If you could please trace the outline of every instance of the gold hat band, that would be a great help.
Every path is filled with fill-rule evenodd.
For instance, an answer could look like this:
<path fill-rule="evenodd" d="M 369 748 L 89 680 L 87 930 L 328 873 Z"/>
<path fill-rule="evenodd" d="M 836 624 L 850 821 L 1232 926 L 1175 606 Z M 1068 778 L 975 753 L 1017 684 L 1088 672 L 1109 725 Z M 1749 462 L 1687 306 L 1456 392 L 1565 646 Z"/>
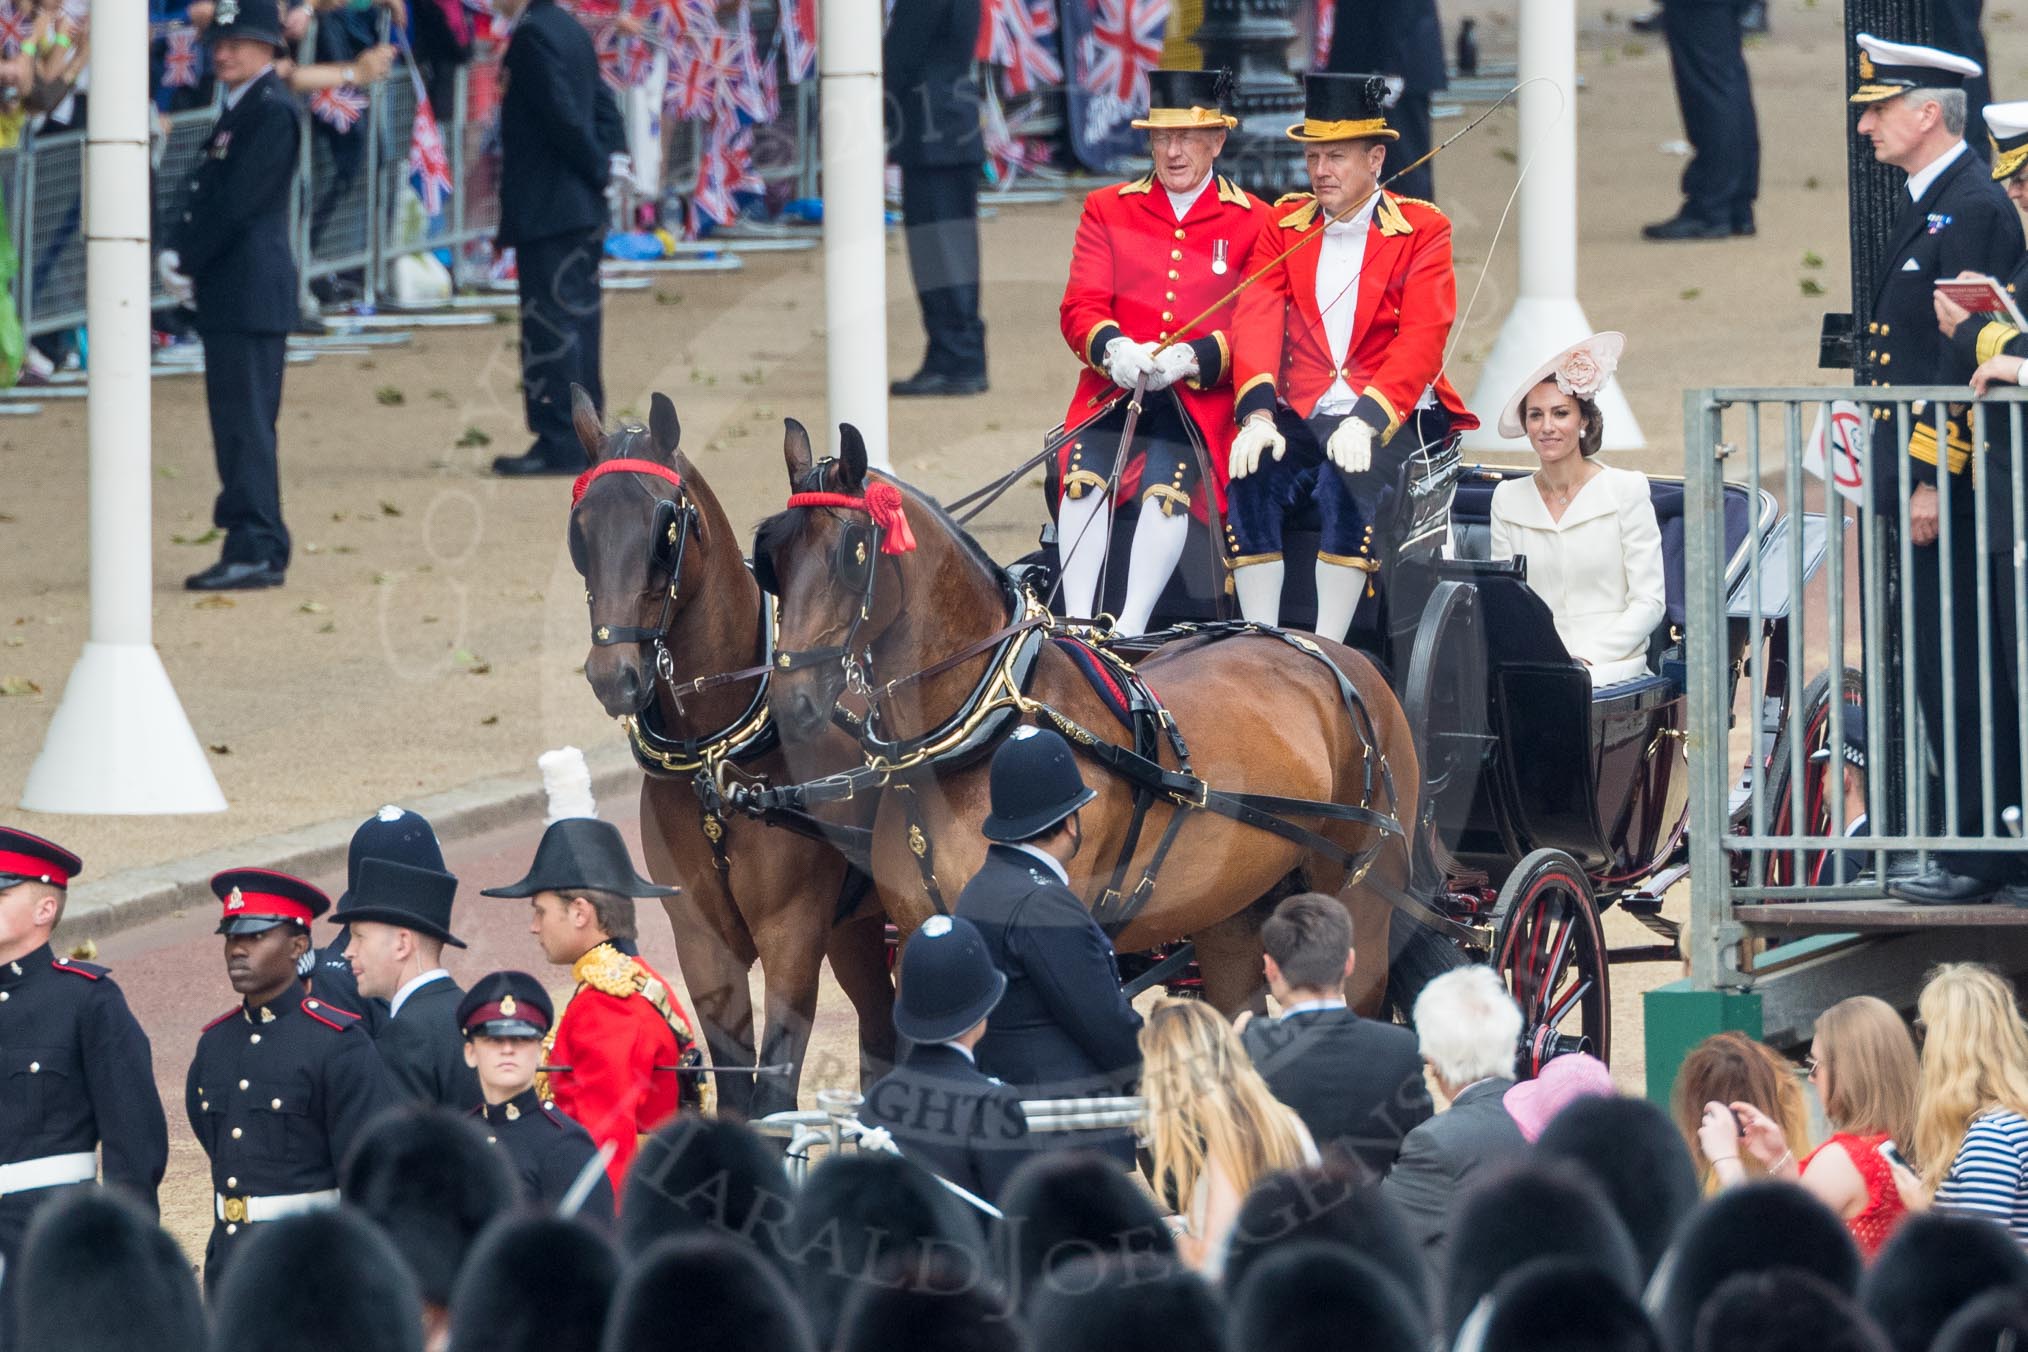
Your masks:
<path fill-rule="evenodd" d="M 1286 134 L 1292 139 L 1303 141 L 1333 141 L 1371 138 L 1398 139 L 1400 134 L 1388 126 L 1384 118 L 1327 121 L 1308 118 L 1301 124 L 1289 126 Z"/>
<path fill-rule="evenodd" d="M 1238 117 L 1223 113 L 1215 108 L 1207 108 L 1194 105 L 1188 108 L 1151 108 L 1145 117 L 1132 121 L 1131 126 L 1135 129 L 1216 129 L 1237 127 Z"/>
<path fill-rule="evenodd" d="M 2028 139 L 2024 139 L 2011 149 L 2004 148 L 1996 138 L 1989 137 L 1993 151 L 1992 178 L 1996 181 L 2004 181 L 2012 177 L 2028 159 Z"/>

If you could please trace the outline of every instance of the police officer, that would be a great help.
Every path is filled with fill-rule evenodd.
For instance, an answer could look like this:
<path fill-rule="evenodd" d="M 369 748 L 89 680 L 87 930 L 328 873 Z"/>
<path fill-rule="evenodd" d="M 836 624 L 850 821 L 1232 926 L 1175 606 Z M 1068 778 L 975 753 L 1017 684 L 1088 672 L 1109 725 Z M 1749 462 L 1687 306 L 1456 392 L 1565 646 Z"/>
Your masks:
<path fill-rule="evenodd" d="M 1382 564 L 1373 533 L 1404 464 L 1478 424 L 1443 374 L 1444 349 L 1457 309 L 1449 222 L 1434 205 L 1381 190 L 1378 185 L 1397 133 L 1388 120 L 1386 80 L 1377 75 L 1312 74 L 1306 78 L 1305 121 L 1287 130 L 1303 147 L 1312 193 L 1290 194 L 1277 201 L 1244 269 L 1255 281 L 1238 301 L 1233 360 L 1239 430 L 1232 443 L 1228 560 L 1243 615 L 1256 623 L 1279 623 L 1283 574 L 1283 517 L 1304 499 L 1316 503 L 1322 525 L 1315 567 L 1317 606 L 1315 633 L 1343 641 Z"/>
<path fill-rule="evenodd" d="M 1060 311 L 1060 328 L 1081 369 L 1063 424 L 1081 428 L 1060 451 L 1058 537 L 1066 614 L 1091 617 L 1106 607 L 1100 588 L 1116 502 L 1141 499 L 1117 630 L 1129 635 L 1143 632 L 1184 550 L 1191 516 L 1225 504 L 1225 467 L 1232 431 L 1231 293 L 1267 217 L 1267 207 L 1213 169 L 1236 117 L 1222 110 L 1230 79 L 1225 71 L 1156 71 L 1150 74 L 1151 108 L 1131 125 L 1148 132 L 1153 169 L 1139 179 L 1094 190 L 1085 200 Z M 1117 482 L 1112 479 L 1129 405 L 1118 396 L 1138 383 L 1148 394 Z M 1195 443 L 1202 446 L 1213 482 L 1202 485 Z M 1110 398 L 1115 407 L 1095 419 L 1093 414 Z"/>
<path fill-rule="evenodd" d="M 1831 766 L 1832 750 L 1828 745 L 1813 752 L 1810 758 L 1812 765 L 1822 765 L 1826 782 L 1823 793 L 1827 805 L 1833 792 L 1841 799 L 1845 838 L 1870 836 L 1867 784 L 1867 737 L 1863 707 L 1848 702 L 1842 718 L 1842 765 Z M 1818 857 L 1810 882 L 1814 885 L 1856 882 L 1871 865 L 1871 856 L 1856 851 L 1828 850 Z"/>
<path fill-rule="evenodd" d="M 205 355 L 205 389 L 221 489 L 214 506 L 213 524 L 226 534 L 219 562 L 186 579 L 186 588 L 203 592 L 281 586 L 290 560 L 290 536 L 283 521 L 276 443 L 287 335 L 298 319 L 296 268 L 290 245 L 289 212 L 301 142 L 296 104 L 272 66 L 284 43 L 274 0 L 219 0 L 213 22 L 204 32 L 217 82 L 224 88 L 223 109 L 187 182 L 183 210 L 159 263 L 166 288 L 193 305 Z"/>
<path fill-rule="evenodd" d="M 987 1019 L 1006 991 L 1009 979 L 996 969 L 977 928 L 965 918 L 939 914 L 928 918 L 910 938 L 900 961 L 900 982 L 893 1014 L 896 1030 L 910 1042 L 900 1065 L 869 1088 L 859 1117 L 863 1123 L 888 1129 L 905 1155 L 985 1201 L 996 1202 L 1009 1176 L 1025 1157 L 1029 1139 L 1018 1092 L 977 1068 L 976 1048 L 987 1031 Z"/>
<path fill-rule="evenodd" d="M 12 1344 L 5 1283 L 33 1211 L 63 1186 L 97 1179 L 102 1152 L 104 1180 L 125 1190 L 154 1213 L 168 1152 L 165 1116 L 155 1089 L 149 1042 L 104 966 L 54 956 L 49 939 L 63 912 L 69 883 L 83 867 L 77 855 L 37 835 L 0 826 L 0 1075 L 9 1087 L 0 1096 L 0 1348 Z"/>
<path fill-rule="evenodd" d="M 496 457 L 492 472 L 505 476 L 576 475 L 587 461 L 572 425 L 571 385 L 583 386 L 597 407 L 604 406 L 601 370 L 602 310 L 599 270 L 608 211 L 604 195 L 614 156 L 625 150 L 618 108 L 601 79 L 591 40 L 578 20 L 554 0 L 498 0 L 494 10 L 513 24 L 502 67 L 499 245 L 515 247 L 520 305 L 524 409 L 533 443 L 524 455 Z"/>
<path fill-rule="evenodd" d="M 1909 179 L 1869 309 L 1861 373 L 1869 386 L 1966 383 L 1977 365 L 1970 325 L 1963 346 L 1942 336 L 1935 282 L 1969 271 L 2009 278 L 2024 258 L 2021 224 L 2003 190 L 1965 144 L 1965 81 L 1979 71 L 1977 63 L 1954 53 L 1860 35 L 1859 85 L 1850 101 L 1862 108 L 1856 131 L 1871 141 L 1876 159 L 1904 170 Z M 1933 412 L 1918 402 L 1911 407 L 1910 434 L 1904 446 L 1894 405 L 1875 406 L 1868 470 L 1872 508 L 1895 531 L 1905 509 L 1913 568 L 1905 582 L 1912 596 L 1916 628 L 1908 635 L 1889 629 L 1906 647 L 1933 759 L 1944 765 L 1942 550 L 1949 545 L 1953 575 L 1963 583 L 1976 577 L 1979 564 L 1974 514 L 1982 494 L 1976 489 L 1968 419 L 1950 418 L 1940 455 Z M 1959 821 L 1945 829 L 1983 834 L 1977 644 L 1979 613 L 1976 603 L 1952 605 Z M 1910 901 L 1967 902 L 1989 899 L 2001 879 L 1985 875 L 1997 860 L 1944 855 L 1933 870 L 1890 884 L 1889 893 Z M 1952 480 L 1952 517 L 1947 543 L 1940 523 L 1939 463 Z M 1904 507 L 1899 474 L 1905 457 L 1911 489 Z M 2005 671 L 1995 668 L 1995 692 L 2005 684 Z"/>
<path fill-rule="evenodd" d="M 264 868 L 221 871 L 210 882 L 223 907 L 219 924 L 228 979 L 241 1001 L 204 1027 L 186 1080 L 186 1109 L 192 1131 L 211 1160 L 215 1221 L 205 1252 L 206 1290 L 213 1290 L 250 1226 L 337 1204 L 338 1166 L 374 1115 L 398 1102 L 392 1082 L 358 1018 L 308 993 L 298 975 L 298 960 L 308 951 L 311 922 L 331 904 L 322 892 L 300 879 Z"/>
<path fill-rule="evenodd" d="M 544 1051 L 543 1040 L 553 1024 L 553 1005 L 536 978 L 521 971 L 500 971 L 481 978 L 460 1002 L 454 1015 L 462 1036 L 463 1061 L 474 1070 L 484 1101 L 471 1110 L 492 1143 L 506 1152 L 529 1200 L 552 1213 L 598 1156 L 598 1146 L 584 1128 L 539 1094 L 536 1085 Z M 614 1217 L 614 1192 L 604 1168 L 593 1168 L 591 1189 L 577 1213 L 604 1224 Z"/>
<path fill-rule="evenodd" d="M 419 814 L 395 805 L 386 805 L 356 829 L 348 847 L 347 886 L 337 901 L 337 911 L 346 911 L 358 886 L 362 865 L 368 858 L 379 858 L 439 874 L 447 872 L 439 843 L 430 822 Z M 348 953 L 351 937 L 350 927 L 340 927 L 336 940 L 308 957 L 305 970 L 312 992 L 328 1003 L 361 1016 L 368 1032 L 377 1038 L 389 1019 L 388 1000 L 361 995 Z"/>
<path fill-rule="evenodd" d="M 989 776 L 991 811 L 981 830 L 991 844 L 985 865 L 960 893 L 953 912 L 976 926 L 994 966 L 1007 977 L 1007 988 L 976 1050 L 981 1069 L 1015 1087 L 1024 1098 L 1125 1093 L 1138 1076 L 1140 1016 L 1123 997 L 1111 943 L 1069 884 L 1066 866 L 1083 843 L 1079 810 L 1096 796 L 1084 785 L 1069 744 L 1053 730 L 1023 726 L 994 753 Z M 1109 1139 L 1113 1152 L 1131 1163 L 1131 1141 Z"/>
<path fill-rule="evenodd" d="M 612 824 L 592 818 L 564 818 L 547 827 L 526 877 L 513 884 L 483 891 L 486 896 L 530 899 L 532 914 L 529 928 L 551 963 L 570 968 L 576 991 L 547 1038 L 547 1093 L 564 1113 L 585 1126 L 599 1144 L 613 1146 L 608 1170 L 616 1195 L 642 1138 L 676 1113 L 682 1095 L 677 1070 L 695 1043 L 691 1023 L 671 984 L 638 956 L 633 898 L 678 896 L 680 889 L 660 886 L 636 875 L 625 841 Z"/>
<path fill-rule="evenodd" d="M 408 1099 L 469 1111 L 480 1103 L 479 1085 L 466 1062 L 456 1012 L 465 994 L 441 963 L 444 947 L 466 947 L 448 928 L 459 880 L 448 872 L 423 869 L 384 859 L 367 859 L 362 863 L 357 884 L 331 918 L 351 932 L 348 958 L 362 995 L 388 1001 L 388 1018 L 373 1040 L 399 1092 Z"/>
<path fill-rule="evenodd" d="M 1743 56 L 1741 0 L 1663 0 L 1662 17 L 1683 126 L 1693 153 L 1681 176 L 1682 205 L 1671 219 L 1642 227 L 1643 238 L 1654 241 L 1710 240 L 1755 234 L 1754 209 L 1759 187 L 1760 143 L 1748 69 Z"/>

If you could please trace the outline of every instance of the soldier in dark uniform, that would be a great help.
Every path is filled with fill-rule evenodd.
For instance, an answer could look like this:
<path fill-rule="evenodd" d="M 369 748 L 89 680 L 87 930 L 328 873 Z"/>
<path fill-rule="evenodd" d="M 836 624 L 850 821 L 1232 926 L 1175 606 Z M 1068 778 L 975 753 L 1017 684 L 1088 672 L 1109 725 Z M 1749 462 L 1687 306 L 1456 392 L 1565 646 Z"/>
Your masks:
<path fill-rule="evenodd" d="M 363 860 L 357 883 L 332 918 L 352 933 L 348 958 L 362 995 L 388 1000 L 388 1019 L 373 1040 L 400 1094 L 409 1099 L 467 1111 L 480 1103 L 479 1087 L 464 1056 L 463 1041 L 455 1015 L 464 993 L 441 963 L 444 946 L 466 947 L 448 928 L 458 883 L 454 875 L 382 859 Z"/>
<path fill-rule="evenodd" d="M 491 1142 L 505 1151 L 528 1199 L 551 1213 L 588 1171 L 592 1183 L 577 1213 L 604 1225 L 612 1220 L 615 1211 L 613 1190 L 590 1133 L 540 1094 L 535 1084 L 543 1057 L 543 1041 L 553 1023 L 553 1005 L 539 981 L 523 971 L 500 971 L 481 978 L 458 1005 L 455 1017 L 463 1037 L 463 1060 L 475 1071 L 484 1101 L 472 1111 Z"/>
<path fill-rule="evenodd" d="M 533 443 L 524 455 L 496 457 L 492 472 L 507 476 L 574 475 L 586 468 L 585 454 L 572 427 L 571 385 L 582 385 L 597 407 L 604 407 L 601 371 L 602 311 L 599 270 L 608 211 L 604 193 L 610 174 L 610 156 L 625 149 L 618 110 L 600 77 L 592 42 L 582 24 L 554 0 L 500 0 L 494 10 L 514 24 L 502 65 L 499 244 L 515 248 L 520 305 L 524 408 Z"/>
<path fill-rule="evenodd" d="M 348 848 L 347 888 L 337 901 L 337 911 L 346 910 L 359 883 L 360 869 L 367 858 L 384 858 L 413 868 L 442 873 L 446 871 L 441 849 L 430 823 L 422 815 L 388 804 L 356 829 Z M 345 926 L 332 943 L 308 956 L 305 973 L 313 994 L 335 1006 L 361 1016 L 367 1031 L 377 1039 L 389 1018 L 388 1000 L 361 996 L 349 957 L 350 929 Z"/>
<path fill-rule="evenodd" d="M 12 1336 L 4 1285 L 32 1213 L 64 1186 L 97 1179 L 102 1151 L 104 1181 L 122 1188 L 154 1214 L 168 1150 L 164 1112 L 155 1090 L 149 1042 L 104 966 L 54 956 L 49 937 L 62 915 L 69 881 L 81 870 L 80 858 L 54 843 L 26 832 L 0 827 L 0 1082 L 7 1086 L 0 1094 L 0 1347 L 11 1346 Z"/>
<path fill-rule="evenodd" d="M 1867 318 L 1861 375 L 1869 386 L 1967 383 L 1977 364 L 1971 333 L 1960 347 L 1941 334 L 1934 283 L 1967 271 L 2010 277 L 2025 257 L 2020 222 L 2004 192 L 1964 143 L 1964 82 L 1979 71 L 1977 63 L 1954 53 L 1860 36 L 1860 85 L 1850 100 L 1863 108 L 1856 130 L 1873 143 L 1876 159 L 1905 170 L 1909 179 Z M 1939 461 L 1952 479 L 1951 567 L 1961 589 L 1975 577 L 1979 562 L 1974 515 L 1978 503 L 1967 419 L 1951 419 L 1940 456 L 1932 411 L 1912 405 L 1907 445 L 1902 444 L 1894 406 L 1874 407 L 1868 471 L 1872 508 L 1893 532 L 1906 510 L 1913 568 L 1905 581 L 1913 600 L 1915 630 L 1903 640 L 1892 622 L 1887 641 L 1905 641 L 1932 754 L 1941 767 L 1944 696 Z M 1959 820 L 1952 829 L 1975 835 L 1983 833 L 1977 651 L 1978 607 L 1973 603 L 1952 606 Z M 1943 855 L 1931 871 L 1889 885 L 1891 894 L 1911 901 L 1962 902 L 1989 899 L 2001 879 L 1986 875 L 1999 857 Z M 1911 489 L 1904 509 L 1899 473 L 1905 455 Z M 1996 759 L 1996 790 L 2002 790 L 2010 757 Z M 1995 669 L 1995 695 L 2006 683 L 2004 670 Z M 2004 549 L 2005 535 L 1996 531 L 1991 544 Z M 1997 504 L 2005 493 L 1984 495 Z M 1941 789 L 1931 799 L 1941 809 Z"/>
<path fill-rule="evenodd" d="M 1388 114 L 1388 123 L 1401 137 L 1388 154 L 1389 169 L 1406 168 L 1432 149 L 1431 95 L 1448 87 L 1441 22 L 1436 0 L 1376 0 L 1351 0 L 1337 0 L 1334 33 L 1348 35 L 1345 41 L 1334 41 L 1324 71 L 1343 73 L 1371 71 L 1382 73 L 1399 92 Z M 1434 201 L 1433 161 L 1392 180 L 1391 190 L 1400 196 Z"/>
<path fill-rule="evenodd" d="M 991 813 L 982 829 L 991 844 L 986 863 L 959 895 L 953 911 L 977 927 L 995 966 L 1009 983 L 977 1050 L 979 1068 L 1019 1089 L 1024 1099 L 1127 1093 L 1138 1076 L 1140 1017 L 1122 995 L 1111 943 L 1068 883 L 1067 864 L 1083 842 L 1078 811 L 1096 795 L 1083 784 L 1069 743 L 1053 730 L 1021 727 L 994 754 L 990 774 Z M 1130 1164 L 1131 1139 L 1112 1133 L 1102 1144 Z"/>
<path fill-rule="evenodd" d="M 213 1290 L 249 1226 L 336 1205 L 339 1164 L 372 1117 L 398 1102 L 392 1082 L 359 1019 L 307 993 L 298 975 L 298 960 L 308 951 L 310 924 L 330 906 L 323 892 L 294 877 L 262 868 L 220 872 L 210 883 L 224 905 L 219 926 L 229 982 L 242 1001 L 204 1027 L 187 1077 L 186 1108 L 192 1131 L 211 1160 L 215 1222 L 204 1254 L 207 1291 Z"/>
<path fill-rule="evenodd" d="M 1760 143 L 1748 69 L 1743 56 L 1741 0 L 1663 0 L 1662 18 L 1683 125 L 1693 153 L 1681 176 L 1682 205 L 1671 219 L 1643 227 L 1643 238 L 1660 241 L 1721 239 L 1755 234 L 1754 209 L 1760 178 Z"/>
<path fill-rule="evenodd" d="M 923 363 L 917 373 L 890 386 L 895 396 L 972 395 L 987 390 L 985 327 L 980 316 L 980 254 L 977 225 L 977 192 L 985 153 L 980 122 L 981 93 L 972 71 L 980 18 L 980 0 L 896 0 L 886 34 L 883 69 L 890 160 L 901 169 L 902 212 L 909 263 L 927 340 Z"/>
<path fill-rule="evenodd" d="M 225 533 L 221 561 L 185 580 L 189 590 L 214 591 L 279 586 L 290 561 L 290 538 L 282 517 L 276 439 L 287 335 L 298 321 L 297 276 L 290 244 L 289 213 L 301 140 L 296 104 L 272 64 L 284 43 L 274 0 L 219 0 L 214 20 L 204 33 L 225 105 L 186 185 L 183 209 L 160 262 L 170 292 L 193 302 L 205 354 L 205 388 L 221 490 L 214 506 L 213 524 Z"/>
<path fill-rule="evenodd" d="M 963 917 L 931 916 L 910 938 L 901 958 L 899 991 L 893 1014 L 896 1029 L 910 1043 L 900 1065 L 869 1087 L 859 1120 L 890 1132 L 904 1155 L 985 1201 L 997 1203 L 1002 1188 L 1026 1154 L 1030 1142 L 1018 1092 L 977 1068 L 975 1049 L 987 1031 L 987 1019 L 1008 988 L 1008 978 L 996 969 L 977 928 Z"/>

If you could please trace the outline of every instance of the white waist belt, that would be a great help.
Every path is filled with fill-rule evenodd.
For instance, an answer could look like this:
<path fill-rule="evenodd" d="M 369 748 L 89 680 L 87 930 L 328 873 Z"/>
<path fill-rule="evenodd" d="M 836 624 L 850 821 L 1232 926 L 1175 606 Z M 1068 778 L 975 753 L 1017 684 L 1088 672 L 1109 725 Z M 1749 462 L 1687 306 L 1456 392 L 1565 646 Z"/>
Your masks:
<path fill-rule="evenodd" d="M 262 1197 L 246 1197 L 215 1194 L 215 1215 L 218 1220 L 235 1223 L 268 1221 L 334 1207 L 339 1203 L 339 1193 L 336 1188 L 310 1192 Z"/>
<path fill-rule="evenodd" d="M 87 1151 L 53 1156 L 0 1165 L 0 1196 L 95 1180 L 97 1176 L 97 1163 L 95 1153 Z"/>

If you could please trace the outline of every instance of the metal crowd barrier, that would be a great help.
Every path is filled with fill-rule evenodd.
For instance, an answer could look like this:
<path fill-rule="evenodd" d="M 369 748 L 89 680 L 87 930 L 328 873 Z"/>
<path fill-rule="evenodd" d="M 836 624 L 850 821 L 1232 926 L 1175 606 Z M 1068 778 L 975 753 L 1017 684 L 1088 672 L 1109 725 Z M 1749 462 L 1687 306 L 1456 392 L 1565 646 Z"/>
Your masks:
<path fill-rule="evenodd" d="M 2024 429 L 2028 392 L 2007 385 L 1974 402 L 1966 386 L 1852 389 L 1712 389 L 1687 392 L 1685 529 L 1690 763 L 1691 920 L 1686 939 L 1692 990 L 1754 997 L 1762 1036 L 1791 1046 L 1807 1038 L 1817 1013 L 1843 996 L 1870 991 L 1906 1008 L 1928 968 L 1940 960 L 1973 959 L 2028 973 L 2028 907 L 1919 907 L 1886 900 L 1886 886 L 1946 850 L 1974 855 L 2023 851 L 2017 791 L 1995 762 L 2028 757 L 2028 595 L 2024 585 Z M 1885 461 L 1895 510 L 1873 509 L 1864 447 L 1877 428 L 1891 428 L 1899 448 L 1916 441 L 1971 454 L 1971 477 L 1939 474 L 1935 590 L 1916 586 L 1925 561 L 1910 532 L 1911 458 L 1902 452 Z M 1746 541 L 1744 568 L 1727 529 L 1727 482 L 1774 493 L 1795 528 Z M 1844 799 L 1844 750 L 1857 734 L 1866 748 L 1863 836 Z M 1941 671 L 1942 699 L 1929 713 L 1918 696 L 1917 664 Z M 1819 420 L 1862 448 L 1856 460 L 1839 453 L 1839 436 L 1812 437 Z M 1946 418 L 1969 407 L 1969 442 Z M 1830 478 L 1806 470 L 1805 458 L 1820 455 Z M 1841 476 L 1860 502 L 1837 491 Z"/>

